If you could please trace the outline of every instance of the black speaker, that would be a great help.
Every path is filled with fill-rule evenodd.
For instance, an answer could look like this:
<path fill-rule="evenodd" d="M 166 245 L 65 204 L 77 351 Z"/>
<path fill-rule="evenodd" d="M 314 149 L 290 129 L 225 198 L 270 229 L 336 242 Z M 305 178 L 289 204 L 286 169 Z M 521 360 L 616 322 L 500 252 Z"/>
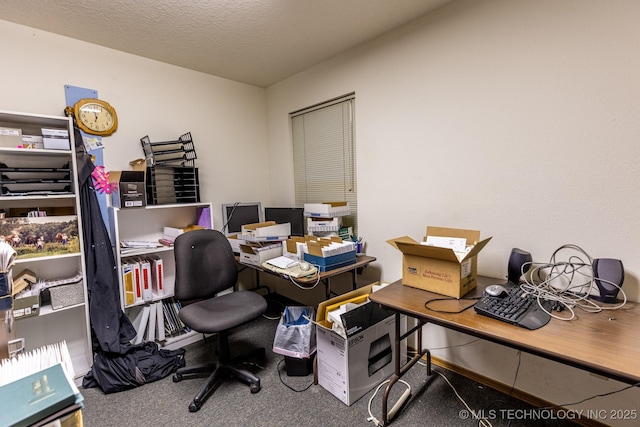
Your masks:
<path fill-rule="evenodd" d="M 595 283 L 599 291 L 599 295 L 590 295 L 591 298 L 604 303 L 616 303 L 619 290 L 623 283 L 624 279 L 624 268 L 621 260 L 606 258 L 593 259 L 592 265 L 593 275 Z"/>
<path fill-rule="evenodd" d="M 518 284 L 523 273 L 527 272 L 531 268 L 532 257 L 531 253 L 518 248 L 513 248 L 511 252 L 508 264 L 508 281 L 511 283 Z"/>

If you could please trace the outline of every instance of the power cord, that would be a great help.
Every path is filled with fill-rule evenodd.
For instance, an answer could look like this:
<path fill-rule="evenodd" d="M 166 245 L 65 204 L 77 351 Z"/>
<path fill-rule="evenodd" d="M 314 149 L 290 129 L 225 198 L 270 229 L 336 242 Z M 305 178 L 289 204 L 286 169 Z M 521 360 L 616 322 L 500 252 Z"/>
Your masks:
<path fill-rule="evenodd" d="M 277 368 L 278 375 L 281 382 L 284 385 L 291 390 L 295 392 L 303 392 L 307 390 L 313 385 L 313 381 L 303 389 L 296 389 L 291 386 L 290 385 L 285 383 L 282 377 L 281 371 L 280 367 L 285 360 L 284 358 L 279 361 L 276 370 Z"/>
<path fill-rule="evenodd" d="M 400 397 L 393 406 L 387 413 L 387 420 L 391 421 L 409 397 L 411 393 L 411 386 L 406 381 L 399 379 L 398 382 L 402 383 L 407 387 Z M 368 410 L 369 416 L 367 419 L 368 422 L 372 422 L 375 426 L 379 427 L 383 425 L 381 421 L 376 418 L 372 413 L 371 407 L 373 400 L 379 391 L 384 385 L 388 384 L 390 380 L 385 380 L 378 386 L 373 394 L 369 400 L 368 405 Z"/>
<path fill-rule="evenodd" d="M 314 274 L 316 279 L 314 284 L 310 286 L 306 286 L 302 284 L 297 282 L 295 278 L 291 276 L 289 276 L 290 281 L 299 288 L 305 290 L 309 290 L 313 289 L 319 284 L 320 280 L 320 268 L 318 265 L 310 264 L 316 267 L 316 271 Z"/>
<path fill-rule="evenodd" d="M 531 262 L 523 264 L 522 269 L 524 279 L 520 285 L 525 292 L 536 297 L 540 308 L 552 317 L 564 321 L 573 320 L 576 316 L 576 308 L 589 313 L 594 313 L 606 310 L 614 310 L 623 307 L 627 301 L 626 294 L 619 285 L 603 278 L 595 277 L 592 266 L 593 258 L 579 246 L 572 244 L 565 244 L 555 250 L 548 263 Z M 600 292 L 595 284 L 595 279 L 618 288 L 623 300 L 614 306 L 604 306 L 589 297 L 593 291 Z M 555 311 L 543 308 L 542 300 L 552 301 Z M 572 251 L 565 262 L 558 259 L 560 254 Z M 568 314 L 561 315 L 557 313 L 567 310 Z"/>
<path fill-rule="evenodd" d="M 425 309 L 440 313 L 454 314 L 458 314 L 463 312 L 474 306 L 475 302 L 481 298 L 479 297 L 475 297 L 471 298 L 462 298 L 458 299 L 452 298 L 438 298 L 427 301 L 424 304 Z M 445 301 L 460 301 L 462 300 L 474 301 L 474 303 L 460 310 L 456 311 L 452 311 L 440 310 L 430 307 L 429 305 L 434 302 Z"/>
<path fill-rule="evenodd" d="M 434 370 L 434 372 L 441 376 L 450 387 L 460 402 L 464 405 L 467 410 L 469 414 L 471 414 L 475 417 L 478 412 L 474 411 L 470 408 L 466 402 L 459 394 L 456 389 L 445 375 L 438 371 Z M 478 424 L 483 427 L 491 427 L 492 425 L 488 419 L 484 418 L 478 418 Z"/>

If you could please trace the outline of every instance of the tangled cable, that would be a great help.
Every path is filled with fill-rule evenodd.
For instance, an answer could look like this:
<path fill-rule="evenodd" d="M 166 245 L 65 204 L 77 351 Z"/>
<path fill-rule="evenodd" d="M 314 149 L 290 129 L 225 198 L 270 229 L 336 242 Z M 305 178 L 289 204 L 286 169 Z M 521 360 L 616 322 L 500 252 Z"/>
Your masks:
<path fill-rule="evenodd" d="M 618 309 L 626 304 L 627 297 L 620 285 L 599 277 L 594 277 L 593 266 L 593 259 L 588 253 L 578 246 L 573 244 L 566 244 L 555 250 L 548 263 L 540 263 L 536 262 L 524 263 L 522 267 L 523 279 L 520 285 L 525 292 L 536 297 L 540 308 L 554 318 L 561 320 L 573 320 L 576 316 L 576 308 L 591 313 Z M 599 290 L 595 283 L 595 279 L 618 288 L 622 298 L 621 302 L 612 306 L 602 306 L 588 296 L 593 293 L 598 294 Z M 567 310 L 569 315 L 561 315 L 553 313 L 554 310 L 546 310 L 542 304 L 542 300 L 553 301 L 557 313 Z M 570 251 L 574 252 L 564 261 L 560 259 L 561 253 Z"/>

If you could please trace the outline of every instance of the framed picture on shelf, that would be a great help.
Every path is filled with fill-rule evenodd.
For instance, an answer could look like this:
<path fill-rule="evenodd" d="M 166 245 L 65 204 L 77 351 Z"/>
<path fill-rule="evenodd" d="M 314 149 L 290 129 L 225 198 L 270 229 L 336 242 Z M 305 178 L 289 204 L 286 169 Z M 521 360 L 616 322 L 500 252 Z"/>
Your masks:
<path fill-rule="evenodd" d="M 21 217 L 7 217 L 0 220 L 0 240 L 9 243 L 17 253 L 17 259 L 23 259 L 46 256 L 56 256 L 80 252 L 80 246 L 77 215 L 63 216 Z"/>

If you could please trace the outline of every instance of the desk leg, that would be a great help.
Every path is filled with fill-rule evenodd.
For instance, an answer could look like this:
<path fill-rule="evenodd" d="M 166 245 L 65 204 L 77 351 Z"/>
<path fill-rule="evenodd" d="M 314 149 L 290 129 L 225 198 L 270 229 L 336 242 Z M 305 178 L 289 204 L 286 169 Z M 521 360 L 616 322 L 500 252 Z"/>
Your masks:
<path fill-rule="evenodd" d="M 269 287 L 265 285 L 260 285 L 260 271 L 256 269 L 255 270 L 255 277 L 256 287 L 252 290 L 265 289 L 267 293 L 267 297 L 271 292 Z"/>
<path fill-rule="evenodd" d="M 391 376 L 383 394 L 382 407 L 382 425 L 387 426 L 390 420 L 388 420 L 388 400 L 389 394 L 394 384 L 414 365 L 426 354 L 427 375 L 431 376 L 431 360 L 429 350 L 422 348 L 422 328 L 426 322 L 418 321 L 418 325 L 409 330 L 403 335 L 401 335 L 401 313 L 395 313 L 395 327 L 394 356 L 394 374 Z M 417 339 L 418 337 L 417 347 L 419 350 L 416 355 L 411 358 L 403 367 L 400 366 L 401 350 L 401 342 L 415 332 L 417 332 Z"/>

